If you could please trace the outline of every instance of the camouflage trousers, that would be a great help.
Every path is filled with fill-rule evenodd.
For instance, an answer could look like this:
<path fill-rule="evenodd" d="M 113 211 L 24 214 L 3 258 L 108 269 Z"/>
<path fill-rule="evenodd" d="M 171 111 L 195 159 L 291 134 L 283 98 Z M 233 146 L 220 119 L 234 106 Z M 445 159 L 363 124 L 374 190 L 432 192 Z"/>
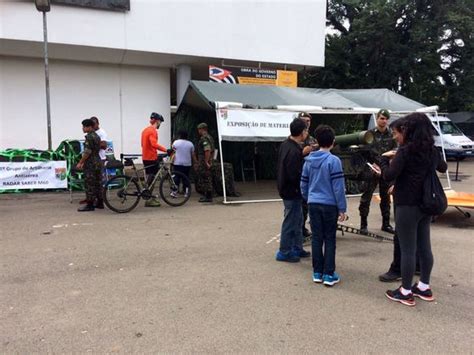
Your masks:
<path fill-rule="evenodd" d="M 226 192 L 226 196 L 238 196 L 235 190 L 234 173 L 232 164 L 228 163 L 224 163 L 224 180 Z M 220 163 L 214 163 L 212 168 L 213 186 L 215 191 L 218 195 L 223 196 L 223 191 L 222 172 Z"/>
<path fill-rule="evenodd" d="M 199 192 L 205 195 L 211 194 L 211 196 L 213 191 L 212 178 L 212 166 L 210 170 L 202 163 L 199 164 L 198 172 L 198 176 Z"/>
<path fill-rule="evenodd" d="M 381 214 L 384 219 L 390 219 L 390 197 L 388 193 L 389 185 L 386 181 L 380 178 L 375 178 L 367 181 L 367 189 L 363 193 L 361 197 L 359 208 L 360 216 L 367 217 L 369 213 L 371 200 L 374 192 L 378 184 L 379 186 L 379 191 L 381 200 L 380 205 Z"/>
<path fill-rule="evenodd" d="M 84 169 L 84 185 L 86 196 L 86 201 L 95 201 L 96 199 L 101 200 L 102 198 L 102 169 Z"/>

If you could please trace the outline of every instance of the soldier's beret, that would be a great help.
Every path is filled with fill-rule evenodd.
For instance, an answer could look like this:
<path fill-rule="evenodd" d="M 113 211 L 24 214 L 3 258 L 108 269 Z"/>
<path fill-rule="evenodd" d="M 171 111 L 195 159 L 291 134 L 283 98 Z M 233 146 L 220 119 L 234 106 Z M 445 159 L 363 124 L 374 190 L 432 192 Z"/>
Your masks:
<path fill-rule="evenodd" d="M 205 123 L 201 123 L 197 125 L 197 129 L 206 128 L 208 128 L 208 125 Z"/>
<path fill-rule="evenodd" d="M 388 110 L 386 109 L 382 109 L 378 111 L 377 116 L 382 115 L 387 118 L 390 118 L 390 114 Z"/>

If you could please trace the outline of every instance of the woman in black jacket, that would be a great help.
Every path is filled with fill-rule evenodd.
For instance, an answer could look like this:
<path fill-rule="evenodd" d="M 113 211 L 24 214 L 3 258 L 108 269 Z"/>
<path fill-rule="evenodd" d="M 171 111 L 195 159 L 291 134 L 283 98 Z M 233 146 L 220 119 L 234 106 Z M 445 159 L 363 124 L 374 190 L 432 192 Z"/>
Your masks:
<path fill-rule="evenodd" d="M 402 285 L 398 289 L 386 291 L 386 296 L 390 299 L 409 306 L 415 306 L 414 297 L 418 297 L 426 301 L 433 301 L 434 298 L 429 284 L 433 261 L 430 238 L 430 228 L 431 216 L 422 212 L 419 207 L 422 202 L 423 187 L 425 178 L 434 165 L 439 172 L 446 172 L 447 166 L 439 151 L 435 148 L 433 139 L 431 122 L 425 114 L 419 113 L 414 113 L 404 117 L 404 122 L 402 143 L 397 152 L 392 151 L 382 154 L 381 168 L 384 179 L 388 181 L 395 180 L 394 193 L 394 203 L 396 207 L 396 229 L 399 240 L 401 252 L 401 267 Z M 421 273 L 419 282 L 412 286 L 412 281 L 415 270 L 417 248 L 420 259 L 420 269 Z"/>

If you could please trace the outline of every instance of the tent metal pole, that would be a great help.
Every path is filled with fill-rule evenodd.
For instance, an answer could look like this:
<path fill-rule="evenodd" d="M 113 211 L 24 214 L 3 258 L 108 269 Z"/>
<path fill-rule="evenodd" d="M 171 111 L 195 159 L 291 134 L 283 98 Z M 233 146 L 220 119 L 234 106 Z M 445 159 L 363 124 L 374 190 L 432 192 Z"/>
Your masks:
<path fill-rule="evenodd" d="M 225 204 L 229 203 L 227 201 L 226 191 L 225 180 L 223 155 L 222 144 L 222 139 L 220 126 L 220 122 L 218 112 L 218 108 L 216 108 L 216 117 L 218 129 L 218 135 L 220 155 L 221 169 L 222 182 L 223 194 L 224 199 L 223 203 Z"/>
<path fill-rule="evenodd" d="M 445 161 L 447 161 L 446 155 L 445 152 L 443 135 L 441 129 L 439 121 L 438 113 L 436 110 L 434 113 L 435 115 L 438 131 L 441 141 L 442 154 Z M 448 184 L 448 188 L 451 189 L 451 183 L 449 173 L 449 169 L 447 169 L 446 174 L 446 176 Z"/>

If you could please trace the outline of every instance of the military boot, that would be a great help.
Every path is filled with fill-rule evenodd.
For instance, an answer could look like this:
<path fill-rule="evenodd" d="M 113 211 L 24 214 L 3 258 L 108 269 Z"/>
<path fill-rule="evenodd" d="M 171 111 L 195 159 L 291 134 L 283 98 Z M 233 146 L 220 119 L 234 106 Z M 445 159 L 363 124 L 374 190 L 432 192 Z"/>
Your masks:
<path fill-rule="evenodd" d="M 364 235 L 367 235 L 368 233 L 368 229 L 367 216 L 361 216 L 360 233 Z"/>
<path fill-rule="evenodd" d="M 390 218 L 388 217 L 383 217 L 383 223 L 381 229 L 381 230 L 391 234 L 395 234 L 395 230 L 394 229 L 390 224 Z"/>
<path fill-rule="evenodd" d="M 213 202 L 212 193 L 206 193 L 206 195 L 200 198 L 199 201 L 200 202 Z"/>
<path fill-rule="evenodd" d="M 79 207 L 77 211 L 80 212 L 94 211 L 95 210 L 94 203 L 90 201 L 88 201 L 87 204 L 83 205 L 84 206 Z"/>
<path fill-rule="evenodd" d="M 98 209 L 104 209 L 104 206 L 103 199 L 97 199 L 96 203 L 95 203 L 94 207 Z"/>

